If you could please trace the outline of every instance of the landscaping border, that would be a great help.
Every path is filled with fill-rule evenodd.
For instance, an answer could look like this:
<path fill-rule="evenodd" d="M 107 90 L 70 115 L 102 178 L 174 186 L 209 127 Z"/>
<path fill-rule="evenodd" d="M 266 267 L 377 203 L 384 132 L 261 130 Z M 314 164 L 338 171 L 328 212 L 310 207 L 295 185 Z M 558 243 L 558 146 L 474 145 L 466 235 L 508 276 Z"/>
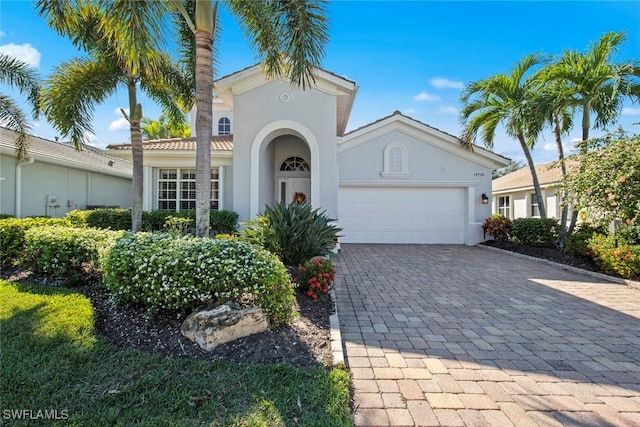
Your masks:
<path fill-rule="evenodd" d="M 475 246 L 484 248 L 496 252 L 504 253 L 523 259 L 531 260 L 545 263 L 549 265 L 555 266 L 565 270 L 587 275 L 599 279 L 608 281 L 614 283 L 621 284 L 640 289 L 640 282 L 636 281 L 612 276 L 602 273 L 590 271 L 545 259 L 522 254 L 515 252 L 480 244 L 475 245 Z"/>
<path fill-rule="evenodd" d="M 330 316 L 330 329 L 331 347 L 333 359 L 333 366 L 344 365 L 344 353 L 342 343 L 341 333 L 338 314 L 336 296 L 333 287 L 329 292 L 333 307 L 333 312 Z"/>

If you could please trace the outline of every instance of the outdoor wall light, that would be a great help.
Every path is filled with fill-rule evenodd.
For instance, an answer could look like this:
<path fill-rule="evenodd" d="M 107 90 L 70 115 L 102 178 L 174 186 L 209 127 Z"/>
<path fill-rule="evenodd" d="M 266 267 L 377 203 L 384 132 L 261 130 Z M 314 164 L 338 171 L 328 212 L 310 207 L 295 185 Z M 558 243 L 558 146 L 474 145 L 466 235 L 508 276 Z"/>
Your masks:
<path fill-rule="evenodd" d="M 489 203 L 489 199 L 486 193 L 482 193 L 481 198 L 481 202 L 484 206 L 485 205 Z"/>

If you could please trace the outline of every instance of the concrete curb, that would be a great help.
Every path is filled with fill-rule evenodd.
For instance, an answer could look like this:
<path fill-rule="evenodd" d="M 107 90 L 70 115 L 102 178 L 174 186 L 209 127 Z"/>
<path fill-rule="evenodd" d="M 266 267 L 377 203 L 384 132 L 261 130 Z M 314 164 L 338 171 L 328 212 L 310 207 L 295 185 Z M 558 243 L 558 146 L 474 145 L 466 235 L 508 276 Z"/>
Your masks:
<path fill-rule="evenodd" d="M 331 347 L 333 358 L 333 366 L 341 365 L 345 364 L 339 320 L 337 308 L 337 301 L 334 289 L 330 289 L 329 295 L 331 298 L 333 306 L 333 314 L 330 315 L 330 327 Z"/>
<path fill-rule="evenodd" d="M 496 252 L 509 254 L 518 258 L 530 260 L 547 264 L 569 271 L 586 275 L 595 278 L 640 289 L 640 282 L 611 276 L 605 274 L 582 269 L 575 267 L 555 262 L 541 258 L 534 257 L 494 247 L 478 244 L 477 247 L 479 247 Z"/>

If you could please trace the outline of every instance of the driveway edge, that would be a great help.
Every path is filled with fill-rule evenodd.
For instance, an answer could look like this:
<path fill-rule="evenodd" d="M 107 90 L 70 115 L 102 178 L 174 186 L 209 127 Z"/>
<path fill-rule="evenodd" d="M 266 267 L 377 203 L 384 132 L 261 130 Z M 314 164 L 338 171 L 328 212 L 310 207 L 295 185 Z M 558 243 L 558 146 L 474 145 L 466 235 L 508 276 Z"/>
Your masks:
<path fill-rule="evenodd" d="M 337 301 L 334 289 L 332 288 L 329 293 L 333 306 L 333 312 L 330 316 L 330 329 L 331 347 L 333 358 L 333 366 L 344 365 L 344 351 L 343 351 L 341 334 L 337 306 Z"/>
<path fill-rule="evenodd" d="M 608 281 L 614 283 L 621 284 L 640 289 L 640 282 L 616 277 L 597 272 L 586 270 L 540 258 L 530 256 L 506 250 L 480 244 L 475 245 L 479 247 L 496 252 L 508 254 L 520 258 L 545 263 L 549 265 L 552 265 L 565 270 L 590 276 L 599 279 Z"/>

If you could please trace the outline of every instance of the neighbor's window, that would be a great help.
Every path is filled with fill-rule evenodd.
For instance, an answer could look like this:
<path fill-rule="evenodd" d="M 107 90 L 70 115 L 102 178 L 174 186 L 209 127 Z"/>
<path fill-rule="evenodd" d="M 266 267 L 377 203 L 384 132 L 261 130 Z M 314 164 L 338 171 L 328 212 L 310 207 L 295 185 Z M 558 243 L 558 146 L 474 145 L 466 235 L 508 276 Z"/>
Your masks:
<path fill-rule="evenodd" d="M 228 135 L 231 133 L 230 120 L 230 119 L 226 117 L 223 117 L 219 119 L 218 124 L 218 135 Z"/>
<path fill-rule="evenodd" d="M 158 209 L 162 209 L 179 211 L 195 209 L 196 196 L 195 175 L 195 169 L 160 169 L 158 173 Z M 218 168 L 211 168 L 211 208 L 217 210 L 219 205 L 219 173 Z"/>
<path fill-rule="evenodd" d="M 499 196 L 498 199 L 498 213 L 502 215 L 507 218 L 510 218 L 510 196 Z"/>
<path fill-rule="evenodd" d="M 530 217 L 539 217 L 540 215 L 538 200 L 535 193 L 531 193 L 530 197 L 531 203 Z"/>

